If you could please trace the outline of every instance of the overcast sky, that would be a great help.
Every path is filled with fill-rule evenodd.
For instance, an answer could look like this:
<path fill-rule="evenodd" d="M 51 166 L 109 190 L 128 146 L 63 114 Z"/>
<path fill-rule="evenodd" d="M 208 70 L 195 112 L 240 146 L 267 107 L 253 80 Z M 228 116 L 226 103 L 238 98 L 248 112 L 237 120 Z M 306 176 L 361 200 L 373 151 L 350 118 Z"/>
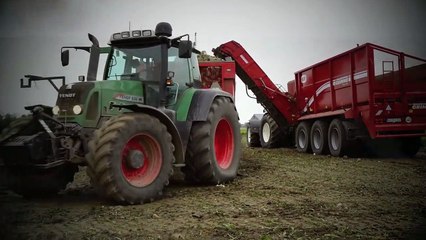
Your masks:
<path fill-rule="evenodd" d="M 39 83 L 31 89 L 19 89 L 19 79 L 26 74 L 46 76 L 65 75 L 68 83 L 77 81 L 77 75 L 86 75 L 88 56 L 85 52 L 71 52 L 70 66 L 63 68 L 60 63 L 60 47 L 70 45 L 91 45 L 86 34 L 91 33 L 99 39 L 101 45 L 106 45 L 112 33 L 127 30 L 131 21 L 131 29 L 154 29 L 157 22 L 166 21 L 171 23 L 176 36 L 187 33 L 193 36 L 197 32 L 197 49 L 208 51 L 231 39 L 240 42 L 274 82 L 286 86 L 287 81 L 294 79 L 294 72 L 363 43 L 370 42 L 426 59 L 426 0 L 292 0 L 270 1 L 266 0 L 214 1 L 190 0 L 169 1 L 165 0 L 120 0 L 40 0 L 36 1 L 0 0 L 0 71 L 1 75 L 0 100 L 0 113 L 25 113 L 24 106 L 38 103 L 54 105 L 56 98 L 56 91 L 47 83 Z M 237 79 L 237 108 L 242 122 L 246 122 L 253 113 L 262 113 L 262 107 L 253 100 L 245 96 L 245 88 L 241 81 Z"/>

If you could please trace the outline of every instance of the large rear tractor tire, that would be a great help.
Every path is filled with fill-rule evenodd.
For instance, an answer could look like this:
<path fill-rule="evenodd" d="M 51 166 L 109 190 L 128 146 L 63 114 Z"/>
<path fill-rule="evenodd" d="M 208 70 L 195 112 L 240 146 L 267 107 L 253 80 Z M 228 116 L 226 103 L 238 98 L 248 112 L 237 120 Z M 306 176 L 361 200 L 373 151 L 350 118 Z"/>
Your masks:
<path fill-rule="evenodd" d="M 146 114 L 138 113 L 130 113 L 117 116 L 110 119 L 99 129 L 95 131 L 94 138 L 89 143 L 89 148 L 92 153 L 89 153 L 87 157 L 88 162 L 87 172 L 95 188 L 100 191 L 102 196 L 115 202 L 127 204 L 138 204 L 152 201 L 162 196 L 162 192 L 165 186 L 169 184 L 169 179 L 173 171 L 172 165 L 174 161 L 172 138 L 165 125 L 160 122 L 157 118 Z"/>
<path fill-rule="evenodd" d="M 253 133 L 251 130 L 250 126 L 248 126 L 247 129 L 246 133 L 247 137 L 247 146 L 250 147 L 259 147 L 261 146 L 260 142 L 260 138 L 259 133 Z"/>
<path fill-rule="evenodd" d="M 340 157 L 343 156 L 349 152 L 348 145 L 349 143 L 346 136 L 346 131 L 341 120 L 339 119 L 335 119 L 330 123 L 328 131 L 328 143 L 330 152 L 332 156 Z"/>
<path fill-rule="evenodd" d="M 27 198 L 38 197 L 46 197 L 51 196 L 56 194 L 60 191 L 66 188 L 67 184 L 73 181 L 75 172 L 79 171 L 78 170 L 78 166 L 76 165 L 65 164 L 63 165 L 48 169 L 37 169 L 29 168 L 21 169 L 16 167 L 12 168 L 7 168 L 8 172 L 7 176 L 11 179 L 8 179 L 7 182 L 8 188 L 14 192 Z"/>
<path fill-rule="evenodd" d="M 192 127 L 186 154 L 186 165 L 183 169 L 186 181 L 203 184 L 215 184 L 224 183 L 232 180 L 236 177 L 241 153 L 241 139 L 240 128 L 238 120 L 238 115 L 234 105 L 229 98 L 219 97 L 213 101 L 206 122 L 195 122 Z"/>
<path fill-rule="evenodd" d="M 261 121 L 260 134 L 260 142 L 262 147 L 265 148 L 277 148 L 282 146 L 283 144 L 283 134 L 276 123 L 269 114 L 264 114 Z"/>
<path fill-rule="evenodd" d="M 312 150 L 310 146 L 311 142 L 310 137 L 311 127 L 311 123 L 307 121 L 304 121 L 299 123 L 296 129 L 295 139 L 297 151 L 300 152 L 306 153 Z"/>
<path fill-rule="evenodd" d="M 316 154 L 326 154 L 329 152 L 328 143 L 328 122 L 327 122 L 323 120 L 317 120 L 313 123 L 310 134 L 312 152 Z"/>

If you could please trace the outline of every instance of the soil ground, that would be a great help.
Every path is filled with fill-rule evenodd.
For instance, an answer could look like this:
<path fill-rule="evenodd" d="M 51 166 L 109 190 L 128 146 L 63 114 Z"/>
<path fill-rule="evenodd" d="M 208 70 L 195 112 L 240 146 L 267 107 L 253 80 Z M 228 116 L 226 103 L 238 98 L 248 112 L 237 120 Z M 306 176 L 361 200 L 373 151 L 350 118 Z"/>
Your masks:
<path fill-rule="evenodd" d="M 192 186 L 177 178 L 166 188 L 164 198 L 149 204 L 130 206 L 117 206 L 104 201 L 91 189 L 83 167 L 77 175 L 74 182 L 68 185 L 67 189 L 55 197 L 44 199 L 26 199 L 5 190 L 0 191 L 0 239 L 264 239 L 423 239 L 426 235 L 426 154 L 420 153 L 414 159 L 368 158 L 339 158 L 298 153 L 293 149 L 266 149 L 244 148 L 238 178 L 229 184 L 214 186 Z"/>

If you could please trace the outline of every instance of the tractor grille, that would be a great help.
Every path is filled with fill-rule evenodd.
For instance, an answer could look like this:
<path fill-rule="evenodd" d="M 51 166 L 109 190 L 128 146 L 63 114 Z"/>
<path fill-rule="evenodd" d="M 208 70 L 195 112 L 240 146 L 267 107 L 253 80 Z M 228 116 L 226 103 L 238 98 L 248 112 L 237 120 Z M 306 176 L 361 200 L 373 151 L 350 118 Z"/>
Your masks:
<path fill-rule="evenodd" d="M 95 84 L 91 82 L 84 82 L 82 83 L 77 83 L 65 85 L 60 88 L 56 104 L 60 109 L 60 115 L 73 115 L 72 109 L 75 105 L 79 105 L 84 104 L 87 99 L 89 91 L 94 88 Z"/>

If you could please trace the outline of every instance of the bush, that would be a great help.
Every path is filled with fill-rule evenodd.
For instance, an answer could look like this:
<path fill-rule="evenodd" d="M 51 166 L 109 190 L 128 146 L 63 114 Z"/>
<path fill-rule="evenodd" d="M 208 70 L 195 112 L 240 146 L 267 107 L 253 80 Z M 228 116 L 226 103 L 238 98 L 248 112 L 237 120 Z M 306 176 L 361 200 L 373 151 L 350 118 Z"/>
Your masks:
<path fill-rule="evenodd" d="M 5 128 L 13 121 L 17 119 L 17 116 L 12 114 L 1 115 L 0 113 L 0 132 Z"/>

